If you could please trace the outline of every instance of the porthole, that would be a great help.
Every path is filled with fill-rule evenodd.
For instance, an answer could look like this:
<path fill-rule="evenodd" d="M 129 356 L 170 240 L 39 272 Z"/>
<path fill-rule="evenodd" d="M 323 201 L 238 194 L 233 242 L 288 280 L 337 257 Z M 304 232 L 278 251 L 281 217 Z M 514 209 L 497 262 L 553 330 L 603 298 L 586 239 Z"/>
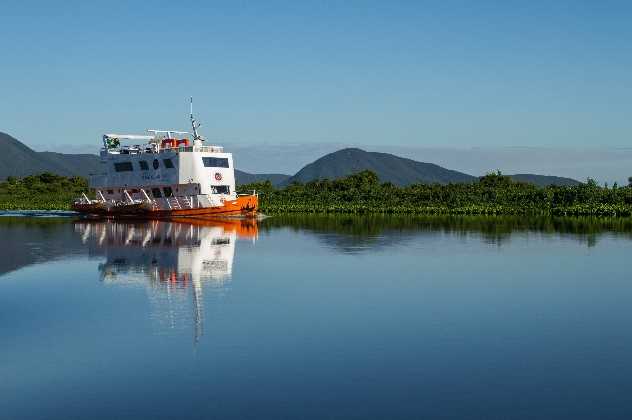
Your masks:
<path fill-rule="evenodd" d="M 153 168 L 157 170 L 159 167 L 159 163 L 158 159 L 154 159 L 153 162 Z"/>

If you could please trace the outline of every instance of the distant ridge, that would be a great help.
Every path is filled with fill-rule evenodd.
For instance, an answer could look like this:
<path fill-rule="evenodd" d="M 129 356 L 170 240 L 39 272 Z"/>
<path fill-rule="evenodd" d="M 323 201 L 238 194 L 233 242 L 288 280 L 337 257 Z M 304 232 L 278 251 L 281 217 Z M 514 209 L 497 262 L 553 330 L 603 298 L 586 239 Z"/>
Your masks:
<path fill-rule="evenodd" d="M 571 178 L 563 177 L 542 175 L 528 174 L 515 174 L 513 175 L 509 175 L 514 181 L 518 182 L 529 183 L 544 187 L 552 185 L 559 186 L 573 186 L 582 184 L 581 182 Z"/>
<path fill-rule="evenodd" d="M 460 172 L 444 168 L 435 164 L 420 162 L 386 153 L 369 152 L 356 148 L 347 148 L 326 155 L 312 163 L 305 166 L 293 176 L 287 180 L 287 183 L 298 182 L 306 182 L 318 179 L 334 179 L 346 176 L 365 170 L 370 170 L 377 174 L 381 182 L 390 182 L 401 187 L 414 183 L 437 183 L 441 184 L 476 181 L 476 177 Z"/>
<path fill-rule="evenodd" d="M 235 169 L 235 176 L 237 185 L 242 185 L 251 183 L 260 182 L 270 181 L 274 185 L 278 185 L 282 184 L 287 181 L 290 177 L 290 175 L 282 174 L 253 174 L 242 171 Z"/>
<path fill-rule="evenodd" d="M 99 157 L 95 155 L 85 154 L 74 155 L 49 152 L 37 152 L 31 149 L 13 137 L 0 131 L 0 179 L 5 179 L 10 176 L 21 177 L 44 172 L 49 172 L 65 176 L 80 176 L 87 177 L 90 173 L 94 173 L 98 169 L 99 161 Z"/>
<path fill-rule="evenodd" d="M 356 148 L 347 148 L 326 155 L 302 168 L 293 176 L 275 173 L 267 174 L 253 174 L 235 169 L 236 185 L 269 181 L 275 186 L 283 186 L 293 182 L 307 182 L 319 179 L 336 179 L 365 170 L 370 170 L 376 173 L 382 182 L 390 182 L 401 187 L 415 183 L 437 183 L 441 184 L 477 181 L 477 177 L 429 163 L 420 162 L 386 153 L 369 152 Z M 92 154 L 67 154 L 52 152 L 36 152 L 10 135 L 0 131 L 0 181 L 10 176 L 21 177 L 47 172 L 65 176 L 79 176 L 86 177 L 100 171 L 100 157 Z M 540 186 L 557 185 L 571 186 L 582 184 L 578 181 L 570 178 L 530 174 L 509 175 L 514 181 L 532 183 Z"/>

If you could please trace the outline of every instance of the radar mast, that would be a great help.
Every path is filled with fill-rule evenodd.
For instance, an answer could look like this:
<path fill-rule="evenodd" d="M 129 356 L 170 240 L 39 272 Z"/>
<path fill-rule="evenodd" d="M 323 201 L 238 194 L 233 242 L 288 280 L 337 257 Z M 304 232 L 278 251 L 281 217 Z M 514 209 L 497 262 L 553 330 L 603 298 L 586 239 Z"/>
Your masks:
<path fill-rule="evenodd" d="M 198 140 L 203 141 L 205 140 L 199 135 L 197 130 L 201 125 L 200 123 L 196 122 L 196 121 L 193 115 L 193 100 L 191 96 L 190 99 L 190 117 L 193 133 L 194 138 L 194 142 Z"/>

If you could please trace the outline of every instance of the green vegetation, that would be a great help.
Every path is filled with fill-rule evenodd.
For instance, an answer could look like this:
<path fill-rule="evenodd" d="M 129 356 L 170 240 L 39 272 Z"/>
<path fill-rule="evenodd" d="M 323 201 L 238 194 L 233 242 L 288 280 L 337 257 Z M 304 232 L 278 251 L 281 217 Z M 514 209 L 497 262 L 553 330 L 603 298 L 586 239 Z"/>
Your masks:
<path fill-rule="evenodd" d="M 261 211 L 268 214 L 311 213 L 444 215 L 527 215 L 628 217 L 632 215 L 632 186 L 599 186 L 593 179 L 576 186 L 558 186 L 540 187 L 530 184 L 516 182 L 499 173 L 489 174 L 477 182 L 442 185 L 436 184 L 417 184 L 404 187 L 397 187 L 390 183 L 380 183 L 376 174 L 368 170 L 348 177 L 332 181 L 326 180 L 292 184 L 284 188 L 274 188 L 270 182 L 249 184 L 241 187 L 242 191 L 256 189 L 260 194 Z M 22 178 L 9 178 L 0 184 L 0 209 L 9 210 L 31 209 L 36 210 L 68 210 L 72 202 L 84 192 L 88 191 L 87 181 L 79 177 L 69 178 L 48 173 Z"/>
<path fill-rule="evenodd" d="M 7 210 L 22 210 L 26 209 L 39 210 L 68 210 L 74 200 L 84 192 L 88 192 L 88 183 L 84 178 L 78 177 L 73 177 L 69 178 L 49 173 L 43 173 L 39 175 L 28 176 L 23 178 L 8 177 L 6 181 L 0 183 L 0 209 Z"/>
<path fill-rule="evenodd" d="M 380 183 L 376 174 L 369 171 L 363 172 L 333 181 L 322 180 L 305 183 L 294 183 L 282 189 L 276 189 L 269 182 L 245 185 L 240 188 L 244 191 L 255 189 L 261 193 L 260 200 L 261 210 L 268 214 L 300 213 L 397 214 L 508 215 L 601 216 L 619 217 L 632 215 L 632 187 L 601 187 L 591 178 L 584 184 L 573 186 L 556 186 L 540 187 L 530 184 L 516 182 L 498 172 L 483 177 L 477 182 L 442 185 L 436 184 L 416 184 L 405 187 L 397 187 L 390 183 Z"/>

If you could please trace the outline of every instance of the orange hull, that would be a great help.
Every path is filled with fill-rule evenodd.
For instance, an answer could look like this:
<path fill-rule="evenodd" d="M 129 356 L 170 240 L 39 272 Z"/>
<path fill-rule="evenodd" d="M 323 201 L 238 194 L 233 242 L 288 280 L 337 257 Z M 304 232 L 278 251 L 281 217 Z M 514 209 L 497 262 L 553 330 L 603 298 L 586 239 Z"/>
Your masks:
<path fill-rule="evenodd" d="M 226 201 L 223 206 L 217 207 L 206 207 L 182 209 L 160 210 L 147 209 L 138 207 L 130 208 L 128 212 L 126 208 L 102 209 L 87 209 L 75 207 L 75 210 L 80 213 L 115 218 L 136 218 L 159 219 L 167 219 L 197 217 L 228 216 L 251 216 L 257 213 L 258 207 L 258 197 L 254 195 L 238 196 L 236 200 Z"/>

